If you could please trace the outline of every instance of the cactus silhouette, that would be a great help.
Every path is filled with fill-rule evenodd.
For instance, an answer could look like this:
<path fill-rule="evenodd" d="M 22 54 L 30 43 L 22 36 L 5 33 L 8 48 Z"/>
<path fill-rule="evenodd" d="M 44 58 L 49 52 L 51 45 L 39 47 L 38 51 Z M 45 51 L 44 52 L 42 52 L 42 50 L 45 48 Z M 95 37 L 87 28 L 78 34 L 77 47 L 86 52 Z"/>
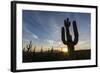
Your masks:
<path fill-rule="evenodd" d="M 34 48 L 33 53 L 35 53 L 36 47 L 35 45 Z"/>
<path fill-rule="evenodd" d="M 77 21 L 74 21 L 72 22 L 74 35 L 74 40 L 72 40 L 72 35 L 70 33 L 69 28 L 71 24 L 71 21 L 70 23 L 69 18 L 66 19 L 68 20 L 64 20 L 64 27 L 62 27 L 61 32 L 61 37 L 63 44 L 67 45 L 68 49 L 68 52 L 71 57 L 75 56 L 74 55 L 74 48 L 76 47 L 74 47 L 78 42 L 79 36 L 77 27 L 76 22 Z"/>
<path fill-rule="evenodd" d="M 52 54 L 54 50 L 53 46 L 52 45 L 51 52 Z"/>
<path fill-rule="evenodd" d="M 27 46 L 27 47 L 28 53 L 29 51 L 32 47 L 32 41 L 30 41 L 30 42 Z"/>

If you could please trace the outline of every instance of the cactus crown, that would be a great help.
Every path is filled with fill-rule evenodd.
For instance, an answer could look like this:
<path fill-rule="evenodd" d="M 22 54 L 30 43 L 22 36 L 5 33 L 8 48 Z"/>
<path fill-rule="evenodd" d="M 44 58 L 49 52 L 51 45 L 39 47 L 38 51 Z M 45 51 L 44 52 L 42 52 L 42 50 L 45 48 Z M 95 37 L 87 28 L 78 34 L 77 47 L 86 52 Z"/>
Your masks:
<path fill-rule="evenodd" d="M 69 18 L 66 19 L 68 20 L 64 20 L 64 27 L 62 27 L 62 28 L 61 32 L 62 30 L 61 35 L 62 41 L 65 45 L 72 44 L 76 45 L 78 43 L 78 39 L 79 35 L 78 36 L 78 31 L 75 19 L 72 24 L 73 25 L 74 39 L 75 40 L 72 40 L 72 36 L 69 31 L 70 31 L 69 28 L 71 24 L 71 21 L 70 23 Z"/>
<path fill-rule="evenodd" d="M 67 28 L 69 28 L 71 24 L 70 23 L 69 18 L 67 18 L 67 22 L 65 19 L 64 22 L 64 26 Z"/>

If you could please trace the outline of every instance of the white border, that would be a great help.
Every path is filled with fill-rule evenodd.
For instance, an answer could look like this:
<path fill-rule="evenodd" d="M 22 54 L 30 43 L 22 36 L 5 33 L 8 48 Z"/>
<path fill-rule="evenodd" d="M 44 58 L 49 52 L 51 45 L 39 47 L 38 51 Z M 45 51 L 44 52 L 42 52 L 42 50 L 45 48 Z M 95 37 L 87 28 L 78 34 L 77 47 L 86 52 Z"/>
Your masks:
<path fill-rule="evenodd" d="M 17 19 L 16 23 L 17 27 L 17 32 L 16 30 L 17 34 L 17 39 L 16 44 L 17 42 L 16 55 L 17 53 L 16 58 L 16 62 L 17 70 L 28 69 L 33 69 L 46 68 L 61 67 L 68 67 L 81 66 L 90 65 L 94 65 L 97 63 L 95 62 L 96 56 L 95 58 L 96 53 L 96 49 L 95 46 L 96 48 L 95 41 L 96 36 L 95 38 L 96 33 L 95 29 L 96 27 L 96 23 L 95 18 L 96 20 L 95 16 L 96 10 L 93 8 L 84 8 L 74 7 L 60 6 L 62 7 L 58 6 L 54 6 L 40 5 L 36 5 L 32 4 L 34 5 L 21 4 L 17 4 Z M 78 12 L 87 13 L 91 13 L 91 32 L 92 30 L 91 37 L 91 60 L 79 60 L 75 61 L 77 60 L 71 61 L 64 61 L 48 62 L 38 62 L 26 63 L 22 63 L 22 11 L 23 9 L 28 10 L 35 10 L 50 11 L 54 11 L 69 12 Z"/>

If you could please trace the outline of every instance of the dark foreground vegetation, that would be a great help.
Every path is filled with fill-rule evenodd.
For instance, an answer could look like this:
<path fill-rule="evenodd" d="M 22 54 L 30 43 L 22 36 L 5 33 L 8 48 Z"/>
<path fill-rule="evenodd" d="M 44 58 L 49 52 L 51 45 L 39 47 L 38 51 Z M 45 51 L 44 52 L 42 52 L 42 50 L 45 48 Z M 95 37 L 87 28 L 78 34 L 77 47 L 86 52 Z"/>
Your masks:
<path fill-rule="evenodd" d="M 61 52 L 57 51 L 51 52 L 35 52 L 23 51 L 23 60 L 24 64 L 26 62 L 39 62 L 52 61 L 62 61 L 67 60 L 65 61 L 70 60 L 81 60 L 90 59 L 91 57 L 91 50 L 81 50 L 77 51 L 74 51 L 73 56 L 71 56 L 67 53 L 69 52 Z"/>

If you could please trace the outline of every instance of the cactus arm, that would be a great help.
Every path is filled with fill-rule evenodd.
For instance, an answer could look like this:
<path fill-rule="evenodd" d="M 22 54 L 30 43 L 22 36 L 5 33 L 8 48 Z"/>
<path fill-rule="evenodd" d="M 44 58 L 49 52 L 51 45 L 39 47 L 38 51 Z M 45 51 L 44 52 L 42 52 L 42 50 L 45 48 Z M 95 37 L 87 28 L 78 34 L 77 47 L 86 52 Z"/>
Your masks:
<path fill-rule="evenodd" d="M 68 44 L 66 40 L 65 39 L 65 31 L 64 27 L 62 27 L 61 32 L 61 37 L 62 41 L 65 45 Z"/>
<path fill-rule="evenodd" d="M 69 27 L 67 28 L 66 26 L 66 38 L 67 42 L 71 43 L 72 41 L 72 37 L 69 31 Z"/>
<path fill-rule="evenodd" d="M 73 28 L 74 34 L 75 38 L 74 36 L 74 41 L 73 42 L 75 46 L 77 44 L 79 39 L 79 35 L 76 23 L 76 21 L 73 21 Z"/>
<path fill-rule="evenodd" d="M 65 30 L 66 35 L 66 39 L 68 43 L 71 43 L 72 41 L 72 37 L 69 31 L 69 26 L 70 28 L 71 22 L 70 23 L 69 18 L 67 18 L 67 21 L 64 21 L 64 25 L 66 32 Z"/>

